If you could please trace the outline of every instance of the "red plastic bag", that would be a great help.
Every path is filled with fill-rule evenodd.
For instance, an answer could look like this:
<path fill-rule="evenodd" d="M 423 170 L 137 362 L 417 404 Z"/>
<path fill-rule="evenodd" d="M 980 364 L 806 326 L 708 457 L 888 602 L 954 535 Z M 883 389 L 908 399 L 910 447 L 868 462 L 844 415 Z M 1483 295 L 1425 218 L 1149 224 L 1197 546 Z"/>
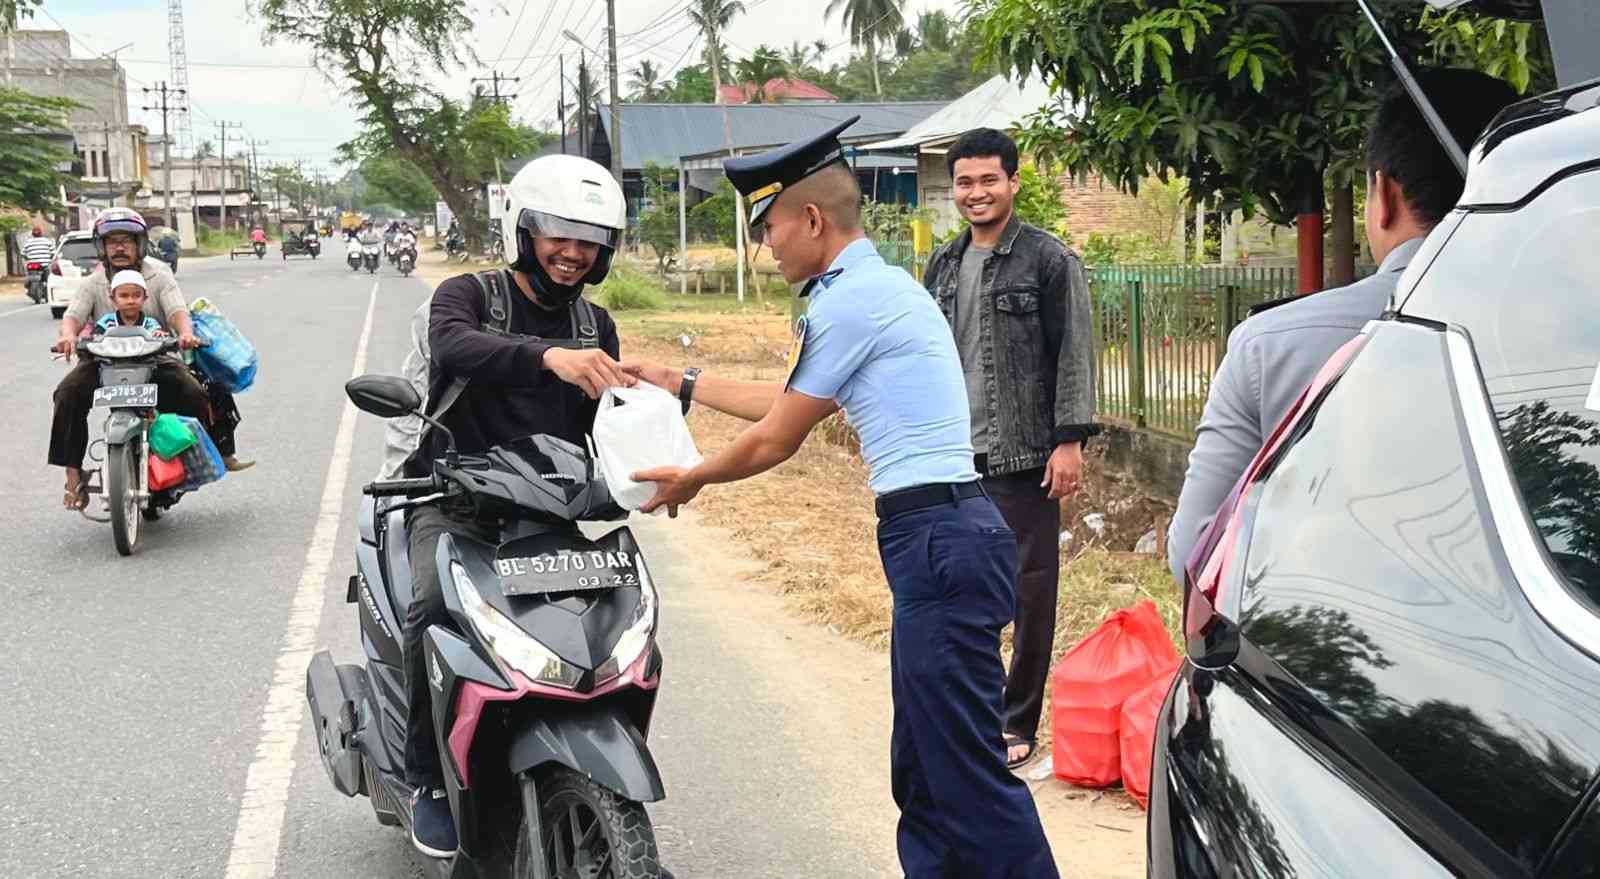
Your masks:
<path fill-rule="evenodd" d="M 1169 691 L 1180 663 L 1175 661 L 1171 666 L 1128 698 L 1121 707 L 1119 736 L 1121 776 L 1124 788 L 1142 807 L 1147 809 L 1151 775 L 1155 729 L 1161 707 Z"/>
<path fill-rule="evenodd" d="M 1120 718 L 1123 702 L 1179 660 L 1153 601 L 1145 600 L 1132 607 L 1117 610 L 1060 660 L 1051 674 L 1053 746 L 1053 766 L 1056 776 L 1073 784 L 1089 787 L 1104 787 L 1116 783 L 1121 776 Z"/>
<path fill-rule="evenodd" d="M 182 484 L 186 478 L 186 471 L 180 457 L 170 460 L 162 458 L 152 452 L 148 457 L 148 476 L 149 488 L 153 491 L 165 490 Z"/>

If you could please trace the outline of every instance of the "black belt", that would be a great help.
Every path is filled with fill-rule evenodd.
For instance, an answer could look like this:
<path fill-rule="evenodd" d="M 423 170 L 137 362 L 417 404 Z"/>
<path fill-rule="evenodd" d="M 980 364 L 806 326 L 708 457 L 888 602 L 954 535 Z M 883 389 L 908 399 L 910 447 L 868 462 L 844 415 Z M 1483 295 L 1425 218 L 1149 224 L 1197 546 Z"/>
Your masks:
<path fill-rule="evenodd" d="M 961 483 L 934 483 L 894 491 L 877 498 L 875 503 L 877 515 L 880 519 L 887 519 L 906 513 L 943 504 L 953 504 L 965 499 L 986 495 L 980 481 Z"/>

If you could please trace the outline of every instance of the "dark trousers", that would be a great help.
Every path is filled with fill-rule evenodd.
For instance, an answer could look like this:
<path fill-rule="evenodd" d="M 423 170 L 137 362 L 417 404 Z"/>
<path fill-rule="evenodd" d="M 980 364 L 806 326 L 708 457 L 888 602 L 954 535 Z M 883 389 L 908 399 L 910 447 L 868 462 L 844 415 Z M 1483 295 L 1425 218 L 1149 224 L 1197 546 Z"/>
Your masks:
<path fill-rule="evenodd" d="M 464 517 L 457 517 L 431 504 L 412 509 L 407 519 L 408 556 L 413 592 L 403 628 L 403 656 L 408 694 L 408 711 L 406 724 L 405 775 L 407 783 L 415 787 L 438 787 L 444 783 L 442 765 L 431 709 L 432 689 L 428 682 L 423 639 L 429 627 L 449 622 L 441 590 L 440 572 L 436 557 L 439 538 L 446 533 L 474 538 L 487 542 L 498 542 L 499 528 Z"/>
<path fill-rule="evenodd" d="M 88 418 L 93 404 L 93 393 L 100 386 L 99 363 L 85 358 L 71 369 L 58 385 L 53 396 L 54 408 L 47 462 L 53 466 L 81 468 L 89 440 Z M 159 410 L 196 418 L 209 429 L 211 425 L 211 407 L 206 390 L 186 367 L 174 361 L 163 361 L 156 366 L 151 380 L 158 385 Z"/>
<path fill-rule="evenodd" d="M 1059 587 L 1061 510 L 1059 502 L 1049 498 L 1046 490 L 1040 487 L 1044 470 L 1038 469 L 1002 476 L 986 476 L 982 482 L 1010 528 L 1015 532 L 1019 550 L 1020 566 L 1015 589 L 1018 600 L 1013 637 L 1013 654 L 1006 682 L 1003 715 L 1004 731 L 1029 741 L 1035 740 L 1040 722 L 1053 645 Z"/>
<path fill-rule="evenodd" d="M 880 555 L 893 596 L 891 670 L 894 711 L 891 750 L 892 791 L 901 812 L 897 837 L 900 861 L 908 879 L 1051 879 L 1058 876 L 1032 797 L 1025 784 L 1006 769 L 1000 715 L 1004 672 L 999 656 L 1000 632 L 1013 616 L 1017 554 L 1015 537 L 992 502 L 982 496 L 898 515 L 878 524 Z"/>

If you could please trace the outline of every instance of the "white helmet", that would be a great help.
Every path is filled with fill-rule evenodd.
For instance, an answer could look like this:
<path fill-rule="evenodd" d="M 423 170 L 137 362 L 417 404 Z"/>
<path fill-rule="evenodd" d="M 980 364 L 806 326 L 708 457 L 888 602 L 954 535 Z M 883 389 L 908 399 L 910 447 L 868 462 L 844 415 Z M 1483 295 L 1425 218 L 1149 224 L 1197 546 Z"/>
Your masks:
<path fill-rule="evenodd" d="M 536 159 L 521 168 L 507 187 L 505 220 L 502 224 L 503 247 L 514 269 L 529 273 L 550 296 L 553 305 L 567 305 L 581 293 L 582 284 L 597 284 L 605 279 L 626 223 L 626 205 L 622 189 L 604 166 L 579 156 L 553 155 Z M 580 284 L 569 287 L 555 284 L 538 262 L 533 247 L 534 236 L 583 240 L 600 245 L 600 254 Z"/>

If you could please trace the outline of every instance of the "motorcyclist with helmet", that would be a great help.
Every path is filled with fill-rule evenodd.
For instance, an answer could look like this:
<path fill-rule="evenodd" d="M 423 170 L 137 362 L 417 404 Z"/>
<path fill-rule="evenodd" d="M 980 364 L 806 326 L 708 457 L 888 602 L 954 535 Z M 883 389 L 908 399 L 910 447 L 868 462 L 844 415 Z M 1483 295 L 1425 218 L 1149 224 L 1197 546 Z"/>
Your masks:
<path fill-rule="evenodd" d="M 488 279 L 501 285 L 509 314 L 504 333 L 489 331 L 485 289 L 470 273 L 445 280 L 432 295 L 427 338 L 433 365 L 428 379 L 430 408 L 459 377 L 470 382 L 440 419 L 453 435 L 460 453 L 476 453 L 535 434 L 550 434 L 582 446 L 594 422 L 603 390 L 635 383 L 620 370 L 618 328 L 604 308 L 576 303 L 587 285 L 601 282 L 608 273 L 625 224 L 624 193 L 606 169 L 580 156 L 541 157 L 525 166 L 509 184 L 510 213 L 505 246 L 511 265 Z M 435 857 L 451 857 L 457 848 L 457 833 L 445 791 L 441 758 L 430 709 L 431 690 L 425 665 L 423 636 L 431 625 L 448 623 L 435 556 L 438 540 L 446 533 L 498 543 L 497 523 L 475 520 L 469 511 L 440 501 L 408 511 L 408 542 L 413 598 L 405 616 L 403 646 L 410 709 L 406 727 L 405 775 L 414 792 L 413 843 L 422 853 Z M 428 475 L 447 445 L 442 431 L 428 431 L 404 470 L 411 477 Z M 553 345 L 550 340 L 571 339 L 576 329 L 591 336 L 599 345 L 576 350 Z M 577 327 L 580 308 L 592 315 L 593 326 Z"/>
<path fill-rule="evenodd" d="M 93 236 L 100 263 L 79 288 L 63 317 L 54 351 L 71 359 L 82 329 L 115 310 L 108 279 L 118 271 L 136 270 L 145 278 L 148 291 L 146 312 L 177 338 L 180 349 L 193 349 L 202 344 L 194 332 L 186 300 L 171 270 L 160 260 L 144 256 L 148 247 L 148 225 L 136 210 L 113 207 L 102 212 L 93 223 Z M 100 379 L 96 363 L 81 360 L 59 383 L 53 395 L 54 407 L 47 463 L 66 469 L 64 506 L 70 510 L 83 510 L 88 500 L 81 467 L 88 443 L 88 417 Z M 254 465 L 236 458 L 232 430 L 238 419 L 230 395 L 210 393 L 181 361 L 170 359 L 157 367 L 152 380 L 159 386 L 160 409 L 196 418 L 209 429 L 230 472 Z"/>

